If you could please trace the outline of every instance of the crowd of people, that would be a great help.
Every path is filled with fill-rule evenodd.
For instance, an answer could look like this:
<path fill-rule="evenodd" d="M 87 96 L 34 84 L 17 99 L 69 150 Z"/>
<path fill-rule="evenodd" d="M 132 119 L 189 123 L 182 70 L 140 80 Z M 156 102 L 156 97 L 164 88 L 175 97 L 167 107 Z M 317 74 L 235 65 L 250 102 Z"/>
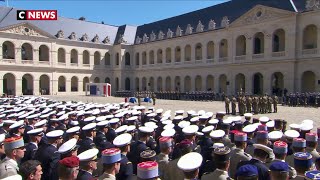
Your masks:
<path fill-rule="evenodd" d="M 288 95 L 284 96 L 283 97 L 283 105 L 286 105 L 292 107 L 319 107 L 320 95 L 320 93 L 318 92 L 309 92 L 305 93 L 289 93 Z"/>
<path fill-rule="evenodd" d="M 230 98 L 226 96 L 224 99 L 225 99 L 225 109 L 227 114 L 229 114 L 236 115 L 237 111 L 237 105 L 238 107 L 238 111 L 241 116 L 242 116 L 246 113 L 262 114 L 269 113 L 277 113 L 277 107 L 279 102 L 279 98 L 275 95 L 273 96 L 269 96 L 266 94 L 263 96 L 253 95 L 255 96 L 248 95 L 244 95 L 240 94 L 240 95 L 236 97 L 234 96 L 230 97 Z M 231 104 L 231 109 L 232 111 L 230 113 L 230 106 Z"/>
<path fill-rule="evenodd" d="M 240 116 L 226 116 L 226 112 L 185 111 L 181 110 L 173 112 L 152 107 L 136 106 L 124 102 L 120 103 L 106 104 L 75 102 L 61 102 L 41 97 L 0 98 L 0 179 L 71 180 L 75 179 L 84 180 L 92 179 L 119 180 L 143 179 L 154 180 L 160 179 L 165 180 L 197 180 L 226 180 L 230 179 L 243 180 L 263 180 L 314 179 L 320 176 L 320 156 L 318 152 L 318 137 L 320 133 L 320 128 L 313 132 L 313 120 L 303 120 L 298 124 L 288 124 L 286 120 L 280 119 L 269 119 L 266 115 L 255 119 L 251 113 L 244 113 L 244 119 Z"/>

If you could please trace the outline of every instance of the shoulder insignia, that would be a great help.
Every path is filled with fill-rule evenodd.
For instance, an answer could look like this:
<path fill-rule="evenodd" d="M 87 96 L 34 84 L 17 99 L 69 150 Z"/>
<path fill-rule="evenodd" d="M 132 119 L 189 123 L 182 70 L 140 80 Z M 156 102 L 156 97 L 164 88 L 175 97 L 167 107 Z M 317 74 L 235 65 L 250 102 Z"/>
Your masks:
<path fill-rule="evenodd" d="M 125 164 L 129 165 L 127 164 L 133 164 L 129 161 Z"/>

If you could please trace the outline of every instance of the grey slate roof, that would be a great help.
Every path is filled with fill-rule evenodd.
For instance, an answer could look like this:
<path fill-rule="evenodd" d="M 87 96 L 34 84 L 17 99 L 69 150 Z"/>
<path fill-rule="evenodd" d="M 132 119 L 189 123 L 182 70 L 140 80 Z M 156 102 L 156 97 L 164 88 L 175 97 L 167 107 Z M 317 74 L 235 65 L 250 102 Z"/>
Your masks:
<path fill-rule="evenodd" d="M 52 35 L 55 36 L 59 30 L 63 30 L 65 39 L 67 39 L 72 32 L 76 32 L 77 39 L 79 39 L 86 33 L 88 36 L 88 40 L 91 41 L 97 33 L 101 43 L 107 35 L 108 36 L 111 44 L 118 44 L 119 38 L 123 35 L 125 41 L 129 44 L 134 44 L 137 36 L 142 38 L 145 33 L 149 36 L 152 31 L 157 35 L 161 31 L 166 34 L 168 27 L 175 33 L 178 24 L 184 33 L 188 24 L 190 24 L 195 30 L 200 20 L 204 26 L 206 31 L 208 27 L 208 23 L 212 18 L 216 23 L 216 28 L 221 28 L 220 23 L 223 17 L 227 16 L 231 24 L 234 21 L 242 15 L 257 5 L 262 5 L 295 12 L 292 2 L 299 12 L 305 11 L 305 6 L 306 0 L 233 0 L 195 11 L 177 16 L 143 25 L 137 27 L 128 25 L 119 26 L 115 26 L 91 22 L 68 18 L 59 17 L 57 21 L 16 21 L 16 8 L 0 7 L 0 29 L 3 28 L 20 23 L 27 22 Z"/>
<path fill-rule="evenodd" d="M 108 36 L 111 44 L 116 43 L 116 35 L 117 37 L 119 27 L 110 25 L 102 24 L 74 19 L 69 18 L 59 17 L 57 21 L 20 21 L 16 20 L 16 10 L 18 9 L 6 7 L 0 7 L 0 28 L 5 28 L 5 27 L 21 23 L 29 23 L 54 36 L 55 36 L 60 29 L 64 32 L 64 38 L 67 39 L 73 31 L 74 33 L 75 31 L 77 39 L 79 39 L 86 33 L 88 36 L 88 40 L 91 41 L 94 37 L 97 34 L 101 43 L 104 40 L 106 36 Z M 128 26 L 127 25 L 123 27 L 122 32 L 124 35 L 124 39 L 131 45 L 134 41 L 134 37 L 132 37 L 132 33 L 134 36 L 136 31 L 136 27 Z"/>
<path fill-rule="evenodd" d="M 220 24 L 223 17 L 226 16 L 228 17 L 230 23 L 231 23 L 245 13 L 257 5 L 262 5 L 295 12 L 290 0 L 234 0 L 219 4 L 209 7 L 181 15 L 139 26 L 138 27 L 136 35 L 142 38 L 145 32 L 149 37 L 152 31 L 156 34 L 161 30 L 165 35 L 169 27 L 174 33 L 178 25 L 185 32 L 187 25 L 190 24 L 194 29 L 198 26 L 199 19 L 205 27 L 205 31 L 208 27 L 208 23 L 212 18 L 216 23 L 216 28 L 220 28 Z M 300 11 L 304 11 L 305 1 L 307 0 L 292 0 L 296 7 Z"/>

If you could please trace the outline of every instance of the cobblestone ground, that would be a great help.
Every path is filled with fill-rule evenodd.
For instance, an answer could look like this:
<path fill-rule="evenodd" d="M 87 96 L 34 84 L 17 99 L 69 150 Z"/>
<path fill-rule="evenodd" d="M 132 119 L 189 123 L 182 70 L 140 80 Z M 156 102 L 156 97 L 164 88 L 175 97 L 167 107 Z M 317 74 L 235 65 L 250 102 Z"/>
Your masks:
<path fill-rule="evenodd" d="M 254 117 L 267 116 L 271 119 L 278 118 L 284 119 L 288 121 L 288 124 L 295 123 L 301 123 L 302 120 L 306 119 L 310 119 L 314 121 L 314 131 L 320 124 L 320 109 L 316 108 L 308 107 L 290 107 L 278 105 L 278 113 L 271 113 L 254 115 Z M 220 102 L 216 101 L 212 102 L 187 101 L 173 100 L 163 100 L 157 99 L 156 102 L 155 108 L 161 108 L 165 110 L 171 110 L 173 116 L 174 111 L 179 110 L 186 110 L 184 111 L 193 110 L 197 111 L 201 110 L 210 111 L 214 113 L 218 111 L 225 111 L 224 102 Z M 59 95 L 57 96 L 46 96 L 46 97 L 57 100 L 62 101 L 80 101 L 85 102 L 104 103 L 102 104 L 109 103 L 119 103 L 124 101 L 124 98 L 110 97 L 79 96 L 81 95 L 75 96 L 76 95 L 66 96 Z M 152 104 L 143 102 L 142 105 L 147 107 L 152 106 Z"/>

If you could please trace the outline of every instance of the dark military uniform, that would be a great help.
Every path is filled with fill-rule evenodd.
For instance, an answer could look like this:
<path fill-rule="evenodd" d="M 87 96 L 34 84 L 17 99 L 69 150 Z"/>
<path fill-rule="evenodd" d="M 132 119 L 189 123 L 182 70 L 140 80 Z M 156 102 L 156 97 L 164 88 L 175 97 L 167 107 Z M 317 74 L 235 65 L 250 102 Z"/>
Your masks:
<path fill-rule="evenodd" d="M 116 133 L 114 129 L 113 128 L 109 128 L 108 133 L 107 131 L 106 137 L 109 142 L 113 142 L 114 138 L 115 140 L 116 134 Z"/>
<path fill-rule="evenodd" d="M 139 141 L 135 141 L 137 142 L 131 144 L 130 150 L 131 150 L 129 154 L 128 155 L 128 159 L 132 162 L 133 166 L 133 173 L 136 174 L 137 172 L 137 164 L 139 163 L 140 157 L 140 153 L 150 148 L 143 142 L 138 140 Z"/>
<path fill-rule="evenodd" d="M 77 180 L 90 180 L 94 179 L 92 175 L 93 174 L 91 174 L 88 172 L 84 170 L 80 169 L 77 177 Z"/>
<path fill-rule="evenodd" d="M 119 172 L 116 176 L 116 179 L 123 180 L 131 180 L 133 177 L 133 168 L 132 164 L 125 155 L 121 154 L 122 160 L 121 158 L 120 164 L 120 168 Z"/>
<path fill-rule="evenodd" d="M 31 143 L 31 142 L 27 144 L 25 148 L 26 149 L 24 157 L 21 159 L 21 163 L 22 163 L 29 160 L 33 160 L 36 152 L 38 150 L 38 146 L 34 143 Z"/>
<path fill-rule="evenodd" d="M 243 161 L 239 162 L 238 166 L 237 166 L 238 168 L 244 165 L 248 164 L 256 166 L 258 170 L 258 180 L 270 180 L 269 171 L 269 170 L 265 165 L 264 163 L 259 160 L 258 160 L 254 158 L 253 158 L 249 161 Z M 237 177 L 234 178 L 237 179 Z"/>
<path fill-rule="evenodd" d="M 95 144 L 95 145 L 100 152 L 106 149 L 114 147 L 113 144 L 108 141 L 107 140 L 107 139 L 104 133 L 100 131 L 97 131 L 96 136 L 93 141 Z"/>
<path fill-rule="evenodd" d="M 226 114 L 229 114 L 230 112 L 230 108 L 229 110 L 230 106 L 230 100 L 227 96 L 225 99 L 225 106 Z"/>
<path fill-rule="evenodd" d="M 41 162 L 42 168 L 43 173 L 41 179 L 44 180 L 54 180 L 58 179 L 58 174 L 57 170 L 58 166 L 58 162 L 60 159 L 60 155 L 58 152 L 56 147 L 50 144 L 45 144 L 47 145 L 44 145 L 36 152 L 35 159 Z"/>
<path fill-rule="evenodd" d="M 93 141 L 94 140 L 88 137 L 87 137 L 78 142 L 79 147 L 80 146 L 78 150 L 78 154 L 79 154 L 85 151 L 93 148 L 94 146 L 95 148 L 95 145 Z"/>

